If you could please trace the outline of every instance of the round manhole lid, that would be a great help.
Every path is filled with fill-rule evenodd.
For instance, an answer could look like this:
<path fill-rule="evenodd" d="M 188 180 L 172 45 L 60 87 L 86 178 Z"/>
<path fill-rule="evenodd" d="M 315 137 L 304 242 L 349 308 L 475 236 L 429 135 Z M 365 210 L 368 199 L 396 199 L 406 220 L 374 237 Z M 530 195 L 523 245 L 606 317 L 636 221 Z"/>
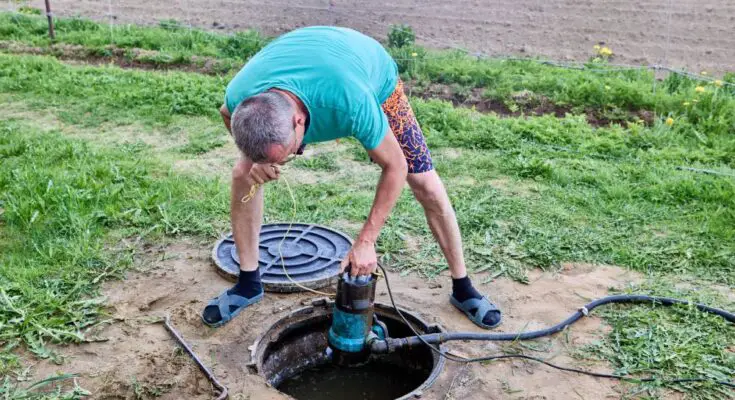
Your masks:
<path fill-rule="evenodd" d="M 293 292 L 304 291 L 298 285 L 313 289 L 318 289 L 331 285 L 336 281 L 340 266 L 340 263 L 352 246 L 352 241 L 346 234 L 319 225 L 293 224 L 289 232 L 289 224 L 262 224 L 260 235 L 258 262 L 265 291 L 280 292 Z M 239 258 L 231 232 L 214 246 L 212 257 L 218 272 L 229 280 L 236 280 L 239 274 Z M 283 261 L 279 255 L 279 246 Z M 299 284 L 294 284 L 292 280 Z"/>

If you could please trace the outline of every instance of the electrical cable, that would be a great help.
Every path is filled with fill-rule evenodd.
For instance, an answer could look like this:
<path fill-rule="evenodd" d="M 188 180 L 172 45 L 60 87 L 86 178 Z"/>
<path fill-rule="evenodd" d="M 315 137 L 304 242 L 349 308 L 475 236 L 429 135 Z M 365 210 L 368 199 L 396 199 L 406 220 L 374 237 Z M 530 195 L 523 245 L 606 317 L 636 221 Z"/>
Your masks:
<path fill-rule="evenodd" d="M 602 305 L 614 303 L 651 303 L 669 306 L 674 304 L 689 305 L 696 305 L 689 302 L 677 299 L 639 295 L 614 295 L 595 300 L 581 308 L 565 320 L 549 328 L 519 333 L 477 333 L 471 332 L 421 335 L 428 343 L 438 343 L 456 340 L 487 340 L 504 341 L 527 340 L 548 336 L 559 332 L 586 316 L 592 310 Z M 717 315 L 728 321 L 735 323 L 735 315 L 723 310 L 696 303 L 697 308 L 701 311 Z M 409 345 L 420 344 L 416 337 L 409 337 L 394 340 L 404 342 Z"/>
<path fill-rule="evenodd" d="M 287 278 L 291 283 L 304 290 L 310 292 L 320 295 L 330 297 L 335 297 L 336 293 L 328 293 L 309 288 L 295 281 L 288 273 L 282 253 L 282 246 L 293 226 L 296 217 L 297 207 L 297 203 L 292 189 L 288 181 L 284 176 L 282 178 L 286 186 L 292 201 L 292 216 L 288 228 L 284 234 L 278 246 L 278 252 L 281 262 L 282 269 Z"/>
<path fill-rule="evenodd" d="M 516 355 L 512 354 L 470 358 L 446 352 L 430 343 L 424 338 L 428 336 L 446 338 L 453 340 L 526 340 L 550 335 L 559 332 L 583 317 L 592 309 L 603 304 L 629 302 L 639 302 L 645 299 L 667 305 L 678 304 L 693 304 L 689 302 L 675 299 L 636 295 L 630 296 L 625 295 L 617 296 L 611 296 L 594 301 L 561 323 L 547 329 L 525 333 L 485 334 L 466 333 L 422 335 L 412 325 L 396 305 L 390 285 L 387 272 L 382 265 L 377 265 L 382 271 L 385 279 L 387 290 L 392 306 L 403 321 L 416 336 L 412 338 L 399 339 L 397 340 L 416 339 L 428 347 L 440 356 L 448 360 L 461 363 L 485 362 L 506 359 L 523 359 L 537 362 L 558 370 L 577 373 L 600 378 L 613 379 L 632 382 L 651 382 L 656 381 L 664 383 L 712 382 L 735 389 L 735 383 L 704 378 L 678 378 L 667 380 L 654 377 L 638 378 L 626 375 L 618 375 L 594 372 L 557 365 L 540 358 L 520 354 Z M 699 310 L 718 315 L 731 322 L 735 322 L 735 315 L 726 311 L 699 304 L 695 304 Z"/>
<path fill-rule="evenodd" d="M 278 254 L 281 261 L 281 266 L 285 275 L 290 282 L 301 289 L 316 294 L 329 297 L 334 297 L 336 293 L 328 293 L 316 290 L 305 286 L 294 280 L 289 274 L 286 267 L 282 252 L 282 247 L 288 235 L 292 229 L 296 217 L 297 207 L 297 203 L 292 189 L 288 181 L 284 175 L 283 179 L 292 202 L 292 218 L 291 218 L 287 229 L 278 245 Z M 250 188 L 249 192 L 241 198 L 241 203 L 247 203 L 255 197 L 261 185 L 257 183 L 253 183 Z M 290 159 L 285 162 L 291 161 Z"/>

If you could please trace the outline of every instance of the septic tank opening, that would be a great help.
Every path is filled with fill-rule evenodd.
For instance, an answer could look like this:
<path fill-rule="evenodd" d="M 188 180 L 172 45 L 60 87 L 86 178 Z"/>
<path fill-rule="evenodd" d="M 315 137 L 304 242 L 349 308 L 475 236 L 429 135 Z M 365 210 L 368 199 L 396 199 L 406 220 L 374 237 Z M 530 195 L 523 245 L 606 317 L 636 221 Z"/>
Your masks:
<path fill-rule="evenodd" d="M 252 348 L 252 367 L 274 387 L 298 400 L 314 400 L 339 398 L 369 400 L 407 399 L 419 396 L 436 380 L 444 365 L 444 360 L 426 347 L 407 348 L 390 354 L 372 356 L 367 364 L 357 367 L 335 367 L 327 357 L 328 330 L 331 325 L 332 303 L 322 299 L 314 302 L 311 306 L 300 309 L 277 321 L 261 336 Z M 375 303 L 375 314 L 387 326 L 390 336 L 397 338 L 414 335 L 391 306 Z M 438 325 L 430 326 L 412 313 L 401 310 L 419 333 L 438 333 L 443 331 Z"/>

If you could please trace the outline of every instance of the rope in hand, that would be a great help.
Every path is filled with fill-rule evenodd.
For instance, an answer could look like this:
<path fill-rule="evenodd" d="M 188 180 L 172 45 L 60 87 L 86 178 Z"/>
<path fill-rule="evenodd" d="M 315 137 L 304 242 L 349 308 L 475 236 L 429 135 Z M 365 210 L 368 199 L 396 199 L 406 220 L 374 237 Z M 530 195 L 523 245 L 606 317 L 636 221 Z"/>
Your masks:
<path fill-rule="evenodd" d="M 323 296 L 334 297 L 335 293 L 328 293 L 309 288 L 294 280 L 288 273 L 282 253 L 282 247 L 288 235 L 291 231 L 296 217 L 297 209 L 297 203 L 292 189 L 288 181 L 285 177 L 281 177 L 283 180 L 289 193 L 292 203 L 292 215 L 287 229 L 278 245 L 278 253 L 281 263 L 282 269 L 288 280 L 294 285 L 303 290 Z M 255 182 L 251 187 L 249 192 L 244 196 L 242 197 L 241 202 L 246 203 L 252 200 L 256 195 L 261 185 Z"/>
<path fill-rule="evenodd" d="M 251 187 L 249 192 L 244 196 L 242 197 L 241 201 L 242 203 L 246 203 L 253 199 L 261 185 L 257 183 L 254 183 Z"/>

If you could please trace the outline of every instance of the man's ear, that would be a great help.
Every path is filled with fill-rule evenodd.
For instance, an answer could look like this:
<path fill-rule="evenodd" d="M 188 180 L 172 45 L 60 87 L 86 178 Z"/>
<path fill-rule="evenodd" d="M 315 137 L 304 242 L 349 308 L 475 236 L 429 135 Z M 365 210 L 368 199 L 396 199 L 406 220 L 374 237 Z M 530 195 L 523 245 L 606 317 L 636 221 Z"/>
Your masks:
<path fill-rule="evenodd" d="M 295 113 L 294 112 L 293 120 L 294 126 L 305 126 L 306 122 L 306 118 L 304 114 L 299 112 Z"/>

